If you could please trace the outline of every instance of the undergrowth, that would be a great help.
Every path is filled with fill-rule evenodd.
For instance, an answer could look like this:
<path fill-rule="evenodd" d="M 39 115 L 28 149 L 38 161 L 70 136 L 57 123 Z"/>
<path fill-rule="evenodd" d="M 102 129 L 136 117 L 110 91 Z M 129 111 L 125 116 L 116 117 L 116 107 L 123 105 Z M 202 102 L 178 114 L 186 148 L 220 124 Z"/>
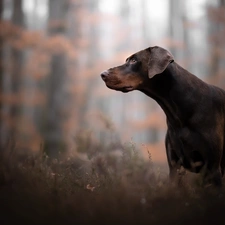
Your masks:
<path fill-rule="evenodd" d="M 62 157 L 58 159 L 50 160 L 42 151 L 37 155 L 18 155 L 14 149 L 6 149 L 1 151 L 0 166 L 0 224 L 13 224 L 17 223 L 28 224 L 130 224 L 177 224 L 182 225 L 189 224 L 222 224 L 225 218 L 224 214 L 225 204 L 225 193 L 224 188 L 217 190 L 210 188 L 204 188 L 192 182 L 188 179 L 184 179 L 177 186 L 169 182 L 167 173 L 161 172 L 159 168 L 156 170 L 150 156 L 148 160 L 144 160 L 133 143 L 128 143 L 118 148 L 121 150 L 116 152 L 103 150 L 106 146 L 96 146 L 91 155 L 85 159 L 72 155 Z M 101 147 L 102 151 L 97 152 Z"/>

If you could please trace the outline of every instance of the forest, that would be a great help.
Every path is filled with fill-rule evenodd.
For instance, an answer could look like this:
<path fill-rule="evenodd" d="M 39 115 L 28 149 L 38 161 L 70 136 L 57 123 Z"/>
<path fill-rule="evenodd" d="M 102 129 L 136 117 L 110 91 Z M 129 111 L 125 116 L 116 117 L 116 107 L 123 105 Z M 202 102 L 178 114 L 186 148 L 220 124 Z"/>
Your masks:
<path fill-rule="evenodd" d="M 169 183 L 165 148 L 166 118 L 162 110 L 152 99 L 137 91 L 124 94 L 108 89 L 100 77 L 101 71 L 124 63 L 127 57 L 140 50 L 155 45 L 168 49 L 180 65 L 206 82 L 225 89 L 225 0 L 122 0 L 0 0 L 0 203 L 0 224 L 12 224 L 19 222 L 26 224 L 181 224 L 220 224 L 224 220 L 225 198 L 225 189 L 216 190 L 202 186 L 201 177 L 191 174 L 187 174 L 178 180 L 179 186 Z"/>

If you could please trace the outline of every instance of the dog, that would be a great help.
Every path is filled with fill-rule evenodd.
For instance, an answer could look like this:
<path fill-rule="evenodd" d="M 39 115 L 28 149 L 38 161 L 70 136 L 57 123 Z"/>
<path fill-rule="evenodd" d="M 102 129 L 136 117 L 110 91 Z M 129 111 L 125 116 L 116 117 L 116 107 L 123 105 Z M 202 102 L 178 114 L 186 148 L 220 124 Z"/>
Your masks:
<path fill-rule="evenodd" d="M 136 53 L 127 58 L 124 64 L 107 70 L 101 73 L 101 77 L 108 88 L 126 93 L 135 90 L 139 90 L 156 101 L 160 106 L 166 115 L 167 129 L 165 140 L 165 145 L 170 177 L 172 180 L 178 176 L 178 172 L 181 168 L 196 173 L 201 173 L 203 178 L 204 183 L 211 184 L 218 186 L 222 186 L 222 178 L 224 173 L 225 161 L 224 146 L 225 124 L 225 91 L 218 87 L 208 84 L 186 70 L 176 63 L 172 54 L 162 47 L 155 46 L 147 48 Z"/>

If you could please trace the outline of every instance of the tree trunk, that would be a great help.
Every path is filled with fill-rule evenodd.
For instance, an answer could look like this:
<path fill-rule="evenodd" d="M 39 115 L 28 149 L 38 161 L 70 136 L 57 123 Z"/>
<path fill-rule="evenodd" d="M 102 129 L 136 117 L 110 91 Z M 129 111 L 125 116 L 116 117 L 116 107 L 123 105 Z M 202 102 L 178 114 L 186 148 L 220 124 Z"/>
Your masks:
<path fill-rule="evenodd" d="M 97 25 L 95 26 L 89 24 L 85 24 L 88 26 L 88 36 L 92 38 L 89 40 L 90 44 L 88 48 L 86 49 L 88 57 L 85 63 L 86 68 L 93 68 L 98 59 L 97 52 L 97 39 L 98 35 L 97 30 Z M 83 128 L 87 125 L 86 122 L 85 113 L 88 112 L 88 109 L 91 104 L 94 85 L 94 81 L 93 77 L 89 77 L 88 79 L 85 79 L 85 83 L 86 87 L 85 93 L 83 93 L 84 99 L 83 97 L 84 100 L 80 108 L 79 115 L 79 127 Z M 89 13 L 93 16 L 97 8 L 98 2 L 98 0 L 87 0 L 89 1 L 85 2 L 86 6 L 85 6 Z M 84 35 L 83 33 L 83 38 L 88 38 Z"/>
<path fill-rule="evenodd" d="M 223 6 L 224 8 L 225 4 L 225 0 L 220 0 L 220 6 Z"/>
<path fill-rule="evenodd" d="M 221 42 L 218 40 L 220 40 L 221 30 L 225 29 L 224 28 L 224 24 L 222 23 L 218 23 L 218 21 L 214 21 L 214 18 L 211 18 L 210 22 L 209 20 L 209 34 L 212 39 L 210 57 L 211 55 L 210 62 L 211 62 L 210 69 L 210 75 L 211 77 L 215 76 L 219 76 L 220 68 L 220 63 L 221 57 L 218 53 L 218 50 L 223 48 L 223 42 L 221 46 Z M 214 15 L 215 13 L 217 20 L 220 15 L 219 9 L 225 6 L 225 0 L 219 0 L 217 7 L 217 10 L 215 7 L 213 13 Z"/>
<path fill-rule="evenodd" d="M 62 125 L 66 118 L 64 111 L 67 103 L 65 87 L 64 87 L 67 75 L 66 66 L 66 58 L 64 52 L 52 53 L 51 66 L 51 71 L 48 78 L 47 87 L 47 99 L 46 120 L 44 130 L 44 149 L 48 155 L 52 158 L 56 158 L 59 152 L 65 151 L 65 144 Z M 67 13 L 66 1 L 60 0 L 49 0 L 49 38 L 54 37 L 57 35 L 63 35 L 66 33 L 65 24 L 65 17 Z"/>
<path fill-rule="evenodd" d="M 183 58 L 182 51 L 181 51 L 176 43 L 182 43 L 184 40 L 184 33 L 185 31 L 183 25 L 184 27 L 184 25 L 182 20 L 184 16 L 183 7 L 184 9 L 184 4 L 182 1 L 176 0 L 170 0 L 170 17 L 169 21 L 170 21 L 168 25 L 169 25 L 170 39 L 171 44 L 170 49 L 175 58 Z"/>
<path fill-rule="evenodd" d="M 10 90 L 11 88 L 11 94 L 14 98 L 19 96 L 20 89 L 21 85 L 22 75 L 23 66 L 24 58 L 23 49 L 12 47 L 11 52 L 11 63 L 12 67 L 11 74 L 11 85 Z M 18 122 L 19 117 L 20 113 L 20 105 L 18 102 L 14 102 L 10 107 L 10 119 L 12 123 L 12 127 L 11 125 L 10 130 L 9 138 L 11 141 L 16 142 L 17 130 L 19 125 Z M 22 27 L 24 26 L 24 16 L 22 6 L 22 0 L 16 0 L 15 2 L 14 0 L 12 19 L 12 23 L 17 26 Z"/>
<path fill-rule="evenodd" d="M 0 96 L 2 96 L 3 92 L 3 41 L 1 37 L 0 38 Z M 3 111 L 2 113 L 3 107 L 2 109 L 3 104 L 1 100 L 0 101 L 0 135 L 2 136 L 1 134 L 3 133 L 2 116 Z M 3 5 L 4 1 L 2 0 L 0 0 L 0 22 L 1 22 L 3 15 Z M 2 137 L 0 137 L 0 150 L 2 149 L 3 145 L 2 141 Z"/>

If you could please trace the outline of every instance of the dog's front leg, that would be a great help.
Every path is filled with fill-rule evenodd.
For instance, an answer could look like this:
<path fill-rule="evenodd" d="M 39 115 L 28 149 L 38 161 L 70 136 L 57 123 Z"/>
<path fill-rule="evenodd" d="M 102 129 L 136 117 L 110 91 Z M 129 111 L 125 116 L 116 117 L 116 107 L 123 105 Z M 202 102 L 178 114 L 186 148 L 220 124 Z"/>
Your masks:
<path fill-rule="evenodd" d="M 171 181 L 177 181 L 181 174 L 182 175 L 184 174 L 181 171 L 181 162 L 180 162 L 178 157 L 175 152 L 174 147 L 171 141 L 169 136 L 169 132 L 167 132 L 165 143 L 167 158 L 169 169 L 169 176 Z"/>

